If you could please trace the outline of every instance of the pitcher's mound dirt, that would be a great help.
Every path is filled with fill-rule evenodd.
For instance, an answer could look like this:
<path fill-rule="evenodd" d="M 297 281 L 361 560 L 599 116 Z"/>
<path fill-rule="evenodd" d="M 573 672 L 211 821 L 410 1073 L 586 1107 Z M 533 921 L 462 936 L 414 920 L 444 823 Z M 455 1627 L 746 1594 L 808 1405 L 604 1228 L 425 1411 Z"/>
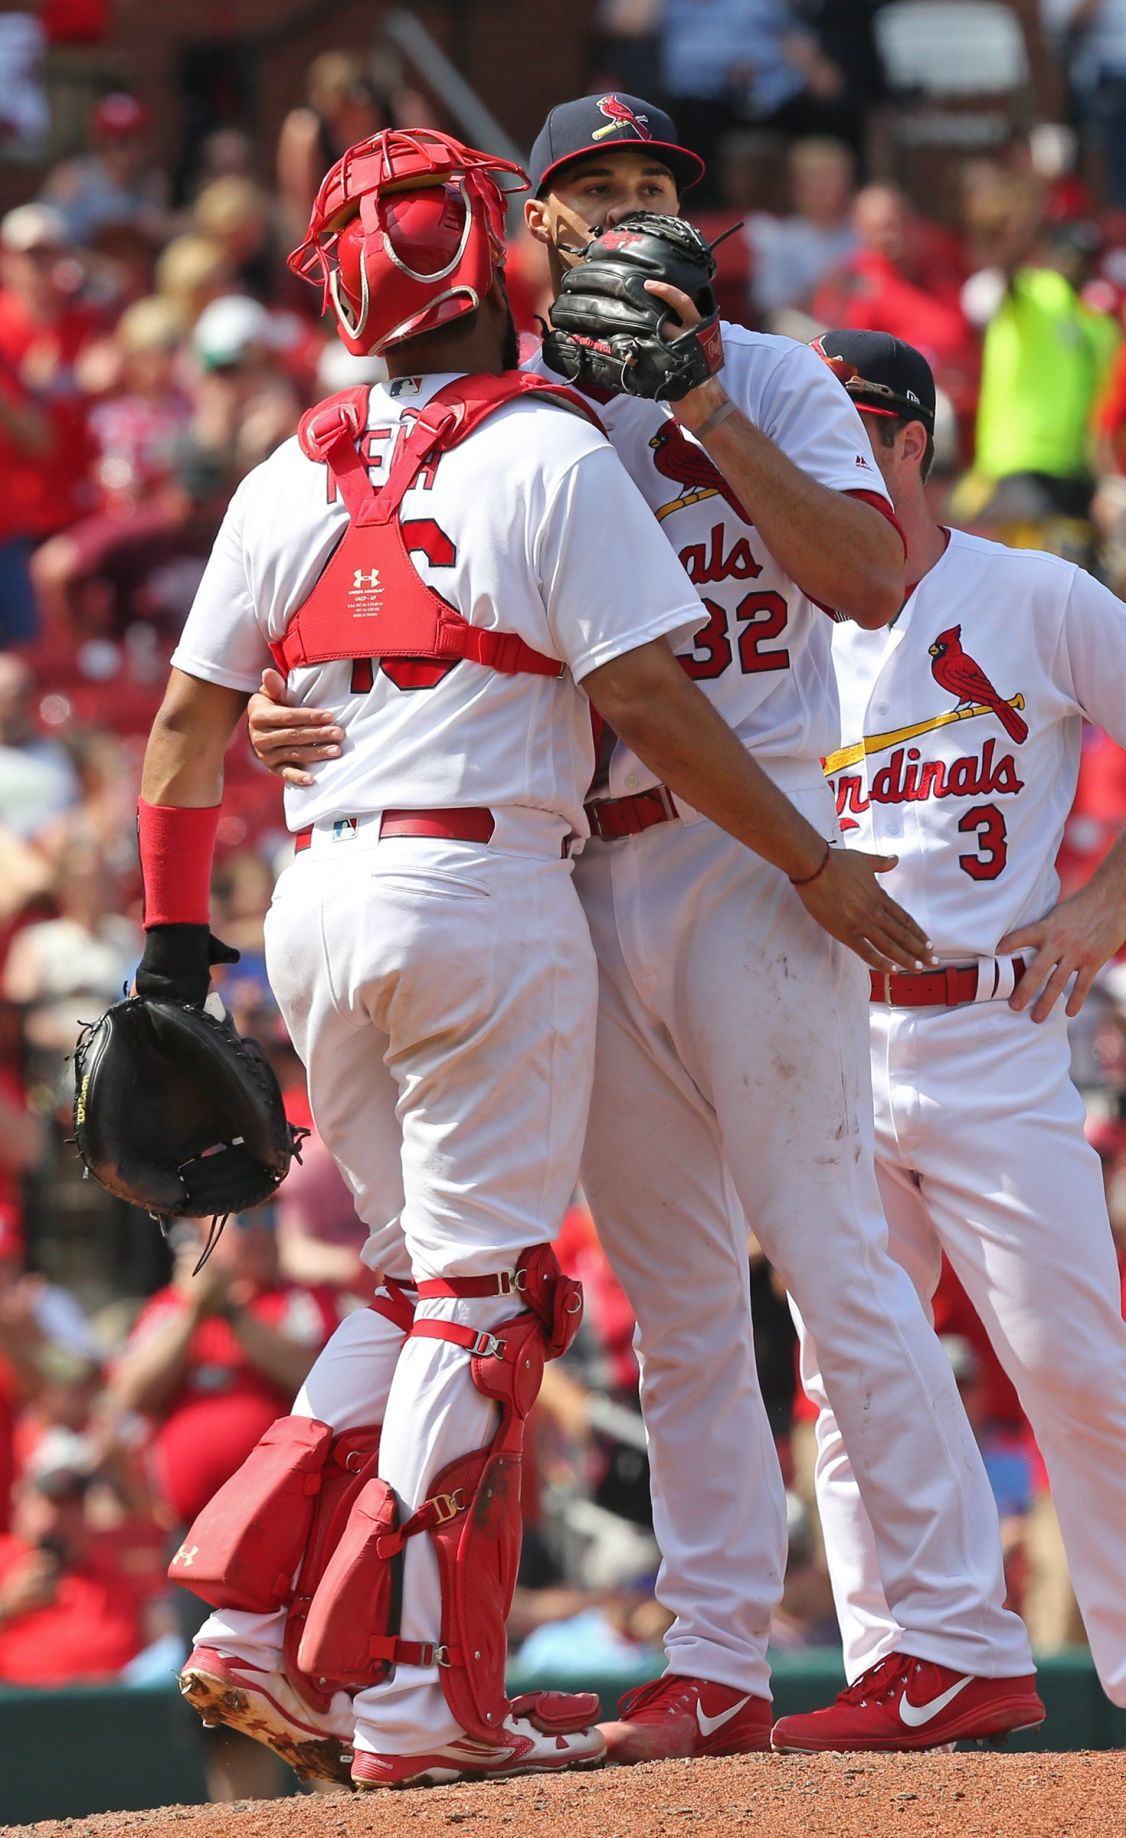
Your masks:
<path fill-rule="evenodd" d="M 471 1838 L 712 1838 L 740 1832 L 759 1838 L 933 1838 L 1119 1838 L 1126 1827 L 1126 1755 L 1119 1751 L 1005 1756 L 974 1751 L 952 1756 L 745 1757 L 715 1761 L 675 1762 L 587 1774 L 393 1793 L 342 1794 L 104 1815 L 1 1829 L 20 1838 L 367 1838 Z"/>

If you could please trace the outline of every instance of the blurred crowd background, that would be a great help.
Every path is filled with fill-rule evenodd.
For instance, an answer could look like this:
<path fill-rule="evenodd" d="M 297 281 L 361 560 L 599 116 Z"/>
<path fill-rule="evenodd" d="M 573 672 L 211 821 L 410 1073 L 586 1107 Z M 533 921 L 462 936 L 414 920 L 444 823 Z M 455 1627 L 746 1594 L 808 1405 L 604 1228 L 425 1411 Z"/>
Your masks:
<path fill-rule="evenodd" d="M 941 514 L 1007 542 L 1069 554 L 1126 593 L 1126 0 L 1027 0 L 1021 5 L 863 0 L 459 0 L 411 8 L 260 6 L 138 8 L 128 0 L 26 0 L 0 13 L 0 1686 L 169 1677 L 198 1610 L 163 1582 L 179 1532 L 289 1400 L 343 1312 L 364 1304 L 360 1226 L 329 1156 L 315 1136 L 273 1205 L 232 1222 L 200 1277 L 195 1228 L 158 1229 L 81 1177 L 71 1135 L 71 1056 L 78 1030 L 123 991 L 141 951 L 133 816 L 140 760 L 174 641 L 230 493 L 318 397 L 361 375 L 315 320 L 316 301 L 284 269 L 323 170 L 346 145 L 387 125 L 444 127 L 501 153 L 527 148 L 546 108 L 569 95 L 618 88 L 663 102 L 711 168 L 687 209 L 712 234 L 741 225 L 717 250 L 725 316 L 806 339 L 830 324 L 889 330 L 926 351 L 942 391 L 934 495 Z M 532 1429 L 526 1558 L 511 1630 L 520 1657 L 561 1677 L 655 1666 L 662 1632 L 629 1310 L 579 1195 L 564 1230 L 563 1260 L 587 1282 L 588 1318 L 573 1354 L 549 1369 Z M 1021 1406 L 949 1273 L 936 1314 L 998 1495 L 1012 1596 L 1044 1653 L 1082 1640 L 1042 1467 Z M 213 901 L 214 929 L 243 952 L 222 989 L 239 1025 L 269 1048 L 294 1121 L 309 1122 L 302 1075 L 270 996 L 262 958 L 262 918 L 287 848 L 277 783 L 255 765 L 241 733 L 230 750 Z M 790 1490 L 792 1556 L 774 1642 L 783 1651 L 837 1639 L 812 1501 L 810 1412 L 796 1386 L 793 1335 L 783 1295 L 751 1239 L 757 1357 Z M 1074 1027 L 1074 1057 L 1126 1267 L 1126 964 L 1110 966 Z M 1126 756 L 1091 732 L 1060 864 L 1066 889 L 1089 874 L 1126 819 Z M 525 337 L 548 306 L 546 267 L 515 225 L 509 285 Z M 280 1791 L 270 1755 L 209 1747 L 213 1794 Z"/>

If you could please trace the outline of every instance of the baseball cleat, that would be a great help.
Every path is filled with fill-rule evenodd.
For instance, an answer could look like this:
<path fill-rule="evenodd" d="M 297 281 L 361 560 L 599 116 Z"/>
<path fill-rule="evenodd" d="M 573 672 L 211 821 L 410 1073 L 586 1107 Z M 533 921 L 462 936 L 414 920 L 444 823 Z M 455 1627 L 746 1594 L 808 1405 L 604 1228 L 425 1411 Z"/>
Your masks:
<path fill-rule="evenodd" d="M 427 1753 L 415 1755 L 380 1754 L 359 1750 L 355 1751 L 350 1778 L 358 1790 L 442 1785 L 465 1780 L 503 1779 L 519 1775 L 601 1767 L 607 1753 L 603 1736 L 594 1728 L 571 1734 L 544 1734 L 523 1718 L 509 1718 L 498 1733 L 505 1740 L 484 1744 L 466 1735 Z"/>
<path fill-rule="evenodd" d="M 267 1671 L 204 1646 L 194 1649 L 179 1676 L 180 1693 L 200 1714 L 206 1727 L 223 1724 L 269 1747 L 303 1779 L 349 1784 L 352 1743 L 352 1715 L 322 1714 L 307 1706 L 281 1671 Z"/>
<path fill-rule="evenodd" d="M 952 1746 L 957 1740 L 998 1739 L 1015 1730 L 1039 1725 L 1046 1710 L 1036 1691 L 1033 1676 L 989 1679 L 968 1675 L 901 1653 L 893 1653 L 867 1670 L 826 1709 L 781 1718 L 772 1730 L 771 1747 L 780 1752 L 932 1750 Z"/>
<path fill-rule="evenodd" d="M 598 1726 L 606 1740 L 607 1762 L 622 1765 L 659 1760 L 725 1756 L 766 1751 L 770 1748 L 772 1709 L 769 1700 L 704 1680 L 675 1674 L 667 1675 L 628 1692 L 619 1701 L 619 1720 Z"/>

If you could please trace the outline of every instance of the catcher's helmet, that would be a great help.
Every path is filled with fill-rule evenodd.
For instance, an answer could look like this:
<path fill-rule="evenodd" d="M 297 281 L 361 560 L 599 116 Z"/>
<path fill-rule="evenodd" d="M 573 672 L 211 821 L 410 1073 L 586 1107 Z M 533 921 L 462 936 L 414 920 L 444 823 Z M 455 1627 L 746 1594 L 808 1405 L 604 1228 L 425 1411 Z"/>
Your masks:
<path fill-rule="evenodd" d="M 477 309 L 503 260 L 505 196 L 493 173 L 510 173 L 520 182 L 510 190 L 527 190 L 529 181 L 520 166 L 469 148 L 438 131 L 388 129 L 350 148 L 326 175 L 315 200 L 306 239 L 288 258 L 291 270 L 323 288 L 324 310 L 332 303 L 342 343 L 355 355 L 375 354 Z"/>

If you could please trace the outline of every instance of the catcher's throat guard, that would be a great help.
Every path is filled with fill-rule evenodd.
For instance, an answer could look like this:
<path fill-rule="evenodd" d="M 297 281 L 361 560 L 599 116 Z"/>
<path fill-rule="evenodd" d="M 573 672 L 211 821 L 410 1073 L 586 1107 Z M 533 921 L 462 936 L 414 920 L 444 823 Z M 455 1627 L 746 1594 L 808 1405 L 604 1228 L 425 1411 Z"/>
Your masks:
<path fill-rule="evenodd" d="M 146 1211 L 162 1223 L 173 1217 L 220 1218 L 267 1201 L 286 1175 L 305 1133 L 288 1124 L 276 1078 L 257 1042 L 240 1037 L 229 1017 L 168 1000 L 135 996 L 119 1002 L 81 1032 L 75 1054 L 74 1140 L 87 1171 L 110 1193 Z"/>

